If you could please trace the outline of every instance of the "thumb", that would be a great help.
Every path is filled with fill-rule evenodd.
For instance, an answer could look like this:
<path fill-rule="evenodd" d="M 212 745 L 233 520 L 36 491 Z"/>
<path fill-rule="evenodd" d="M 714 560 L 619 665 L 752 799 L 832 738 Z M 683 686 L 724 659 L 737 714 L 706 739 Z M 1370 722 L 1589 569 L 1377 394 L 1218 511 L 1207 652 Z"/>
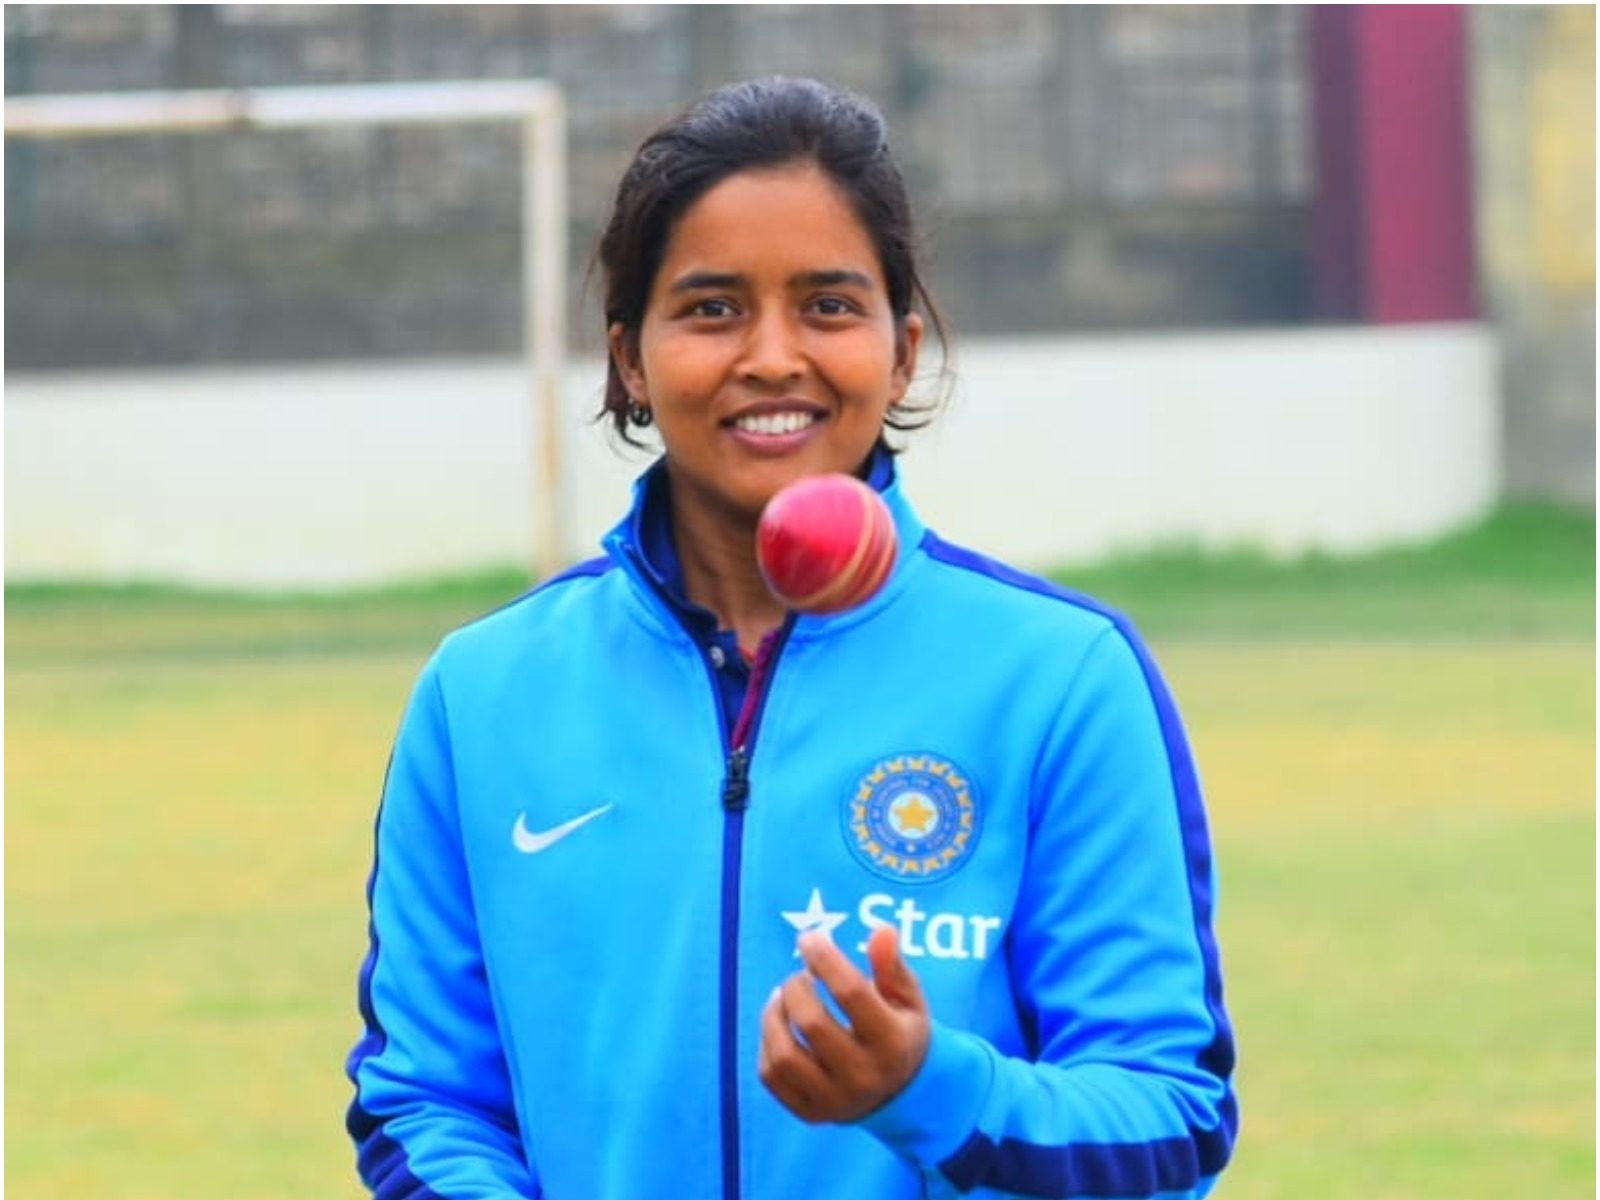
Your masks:
<path fill-rule="evenodd" d="M 892 926 L 879 926 L 869 937 L 867 952 L 877 991 L 897 1007 L 923 1009 L 925 1005 L 919 981 L 900 951 L 899 930 Z"/>

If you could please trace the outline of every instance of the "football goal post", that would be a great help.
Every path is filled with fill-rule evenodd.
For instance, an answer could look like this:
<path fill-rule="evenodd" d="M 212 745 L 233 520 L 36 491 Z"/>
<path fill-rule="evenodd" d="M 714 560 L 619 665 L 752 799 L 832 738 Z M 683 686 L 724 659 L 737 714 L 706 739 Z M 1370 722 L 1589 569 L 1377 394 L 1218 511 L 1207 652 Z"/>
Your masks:
<path fill-rule="evenodd" d="M 564 303 L 567 266 L 565 124 L 563 95 L 554 83 L 537 81 L 473 81 L 26 96 L 4 99 L 5 136 L 55 139 L 209 131 L 260 130 L 337 126 L 518 122 L 522 130 L 522 202 L 521 206 L 523 347 L 534 428 L 539 431 L 539 461 L 531 463 L 534 492 L 532 564 L 536 577 L 546 577 L 564 567 L 568 550 L 568 490 L 563 469 L 561 383 L 566 336 Z"/>

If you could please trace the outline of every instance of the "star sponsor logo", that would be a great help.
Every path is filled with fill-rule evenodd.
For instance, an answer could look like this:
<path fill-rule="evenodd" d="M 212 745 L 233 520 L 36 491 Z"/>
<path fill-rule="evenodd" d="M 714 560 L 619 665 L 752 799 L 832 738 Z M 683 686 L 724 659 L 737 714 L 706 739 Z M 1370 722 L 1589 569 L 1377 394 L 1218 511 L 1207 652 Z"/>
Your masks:
<path fill-rule="evenodd" d="M 848 919 L 846 913 L 828 911 L 821 897 L 820 889 L 812 888 L 807 908 L 796 911 L 785 911 L 781 915 L 796 931 L 796 936 L 809 932 L 820 932 L 831 936 L 836 928 Z"/>
<path fill-rule="evenodd" d="M 927 882 L 944 878 L 964 864 L 976 847 L 979 830 L 979 811 L 968 776 L 949 760 L 933 753 L 905 753 L 878 761 L 860 780 L 842 808 L 845 841 L 858 860 L 879 875 L 901 882 Z"/>
<path fill-rule="evenodd" d="M 986 960 L 998 945 L 1003 921 L 1001 917 L 925 910 L 913 899 L 876 891 L 861 897 L 854 910 L 855 923 L 866 930 L 855 948 L 864 953 L 872 930 L 884 925 L 898 929 L 901 952 L 908 959 Z M 782 918 L 796 931 L 796 935 L 817 930 L 830 936 L 852 919 L 849 910 L 831 910 L 825 902 L 818 887 L 812 889 L 805 909 L 781 912 Z"/>

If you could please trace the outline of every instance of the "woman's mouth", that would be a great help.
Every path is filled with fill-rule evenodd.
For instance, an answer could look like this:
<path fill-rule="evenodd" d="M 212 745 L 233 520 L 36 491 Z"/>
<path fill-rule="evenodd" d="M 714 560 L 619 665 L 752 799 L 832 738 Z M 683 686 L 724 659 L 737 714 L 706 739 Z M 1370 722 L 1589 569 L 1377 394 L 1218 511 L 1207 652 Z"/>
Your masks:
<path fill-rule="evenodd" d="M 809 442 L 825 419 L 825 414 L 809 409 L 770 410 L 741 414 L 728 422 L 726 427 L 736 442 L 747 451 L 765 455 L 782 455 L 790 453 Z"/>
<path fill-rule="evenodd" d="M 795 433 L 815 423 L 818 418 L 816 413 L 801 411 L 753 414 L 735 418 L 734 427 L 745 433 L 761 436 L 780 436 Z"/>

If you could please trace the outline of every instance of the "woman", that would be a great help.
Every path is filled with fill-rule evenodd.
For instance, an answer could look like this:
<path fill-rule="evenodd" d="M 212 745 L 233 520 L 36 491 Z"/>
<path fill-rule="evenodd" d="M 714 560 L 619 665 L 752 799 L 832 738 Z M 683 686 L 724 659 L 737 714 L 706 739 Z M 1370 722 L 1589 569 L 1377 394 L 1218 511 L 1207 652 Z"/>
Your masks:
<path fill-rule="evenodd" d="M 1212 935 L 1210 854 L 1192 764 L 1175 711 L 1152 663 L 1124 621 L 1090 601 L 944 542 L 922 524 L 900 490 L 883 431 L 903 424 L 923 333 L 909 206 L 875 109 L 814 81 L 772 81 L 723 88 L 646 140 L 622 181 L 601 249 L 611 361 L 605 408 L 621 431 L 654 425 L 665 448 L 599 557 L 448 637 L 424 670 L 396 742 L 380 814 L 361 1002 L 367 1031 L 348 1064 L 357 1092 L 349 1120 L 365 1182 L 381 1197 L 903 1197 L 963 1193 L 1120 1197 L 1205 1194 L 1229 1156 L 1236 1127 L 1231 1044 Z M 862 607 L 829 618 L 788 615 L 760 581 L 753 532 L 763 504 L 789 481 L 827 471 L 855 472 L 882 492 L 896 520 L 901 556 L 887 585 Z"/>

